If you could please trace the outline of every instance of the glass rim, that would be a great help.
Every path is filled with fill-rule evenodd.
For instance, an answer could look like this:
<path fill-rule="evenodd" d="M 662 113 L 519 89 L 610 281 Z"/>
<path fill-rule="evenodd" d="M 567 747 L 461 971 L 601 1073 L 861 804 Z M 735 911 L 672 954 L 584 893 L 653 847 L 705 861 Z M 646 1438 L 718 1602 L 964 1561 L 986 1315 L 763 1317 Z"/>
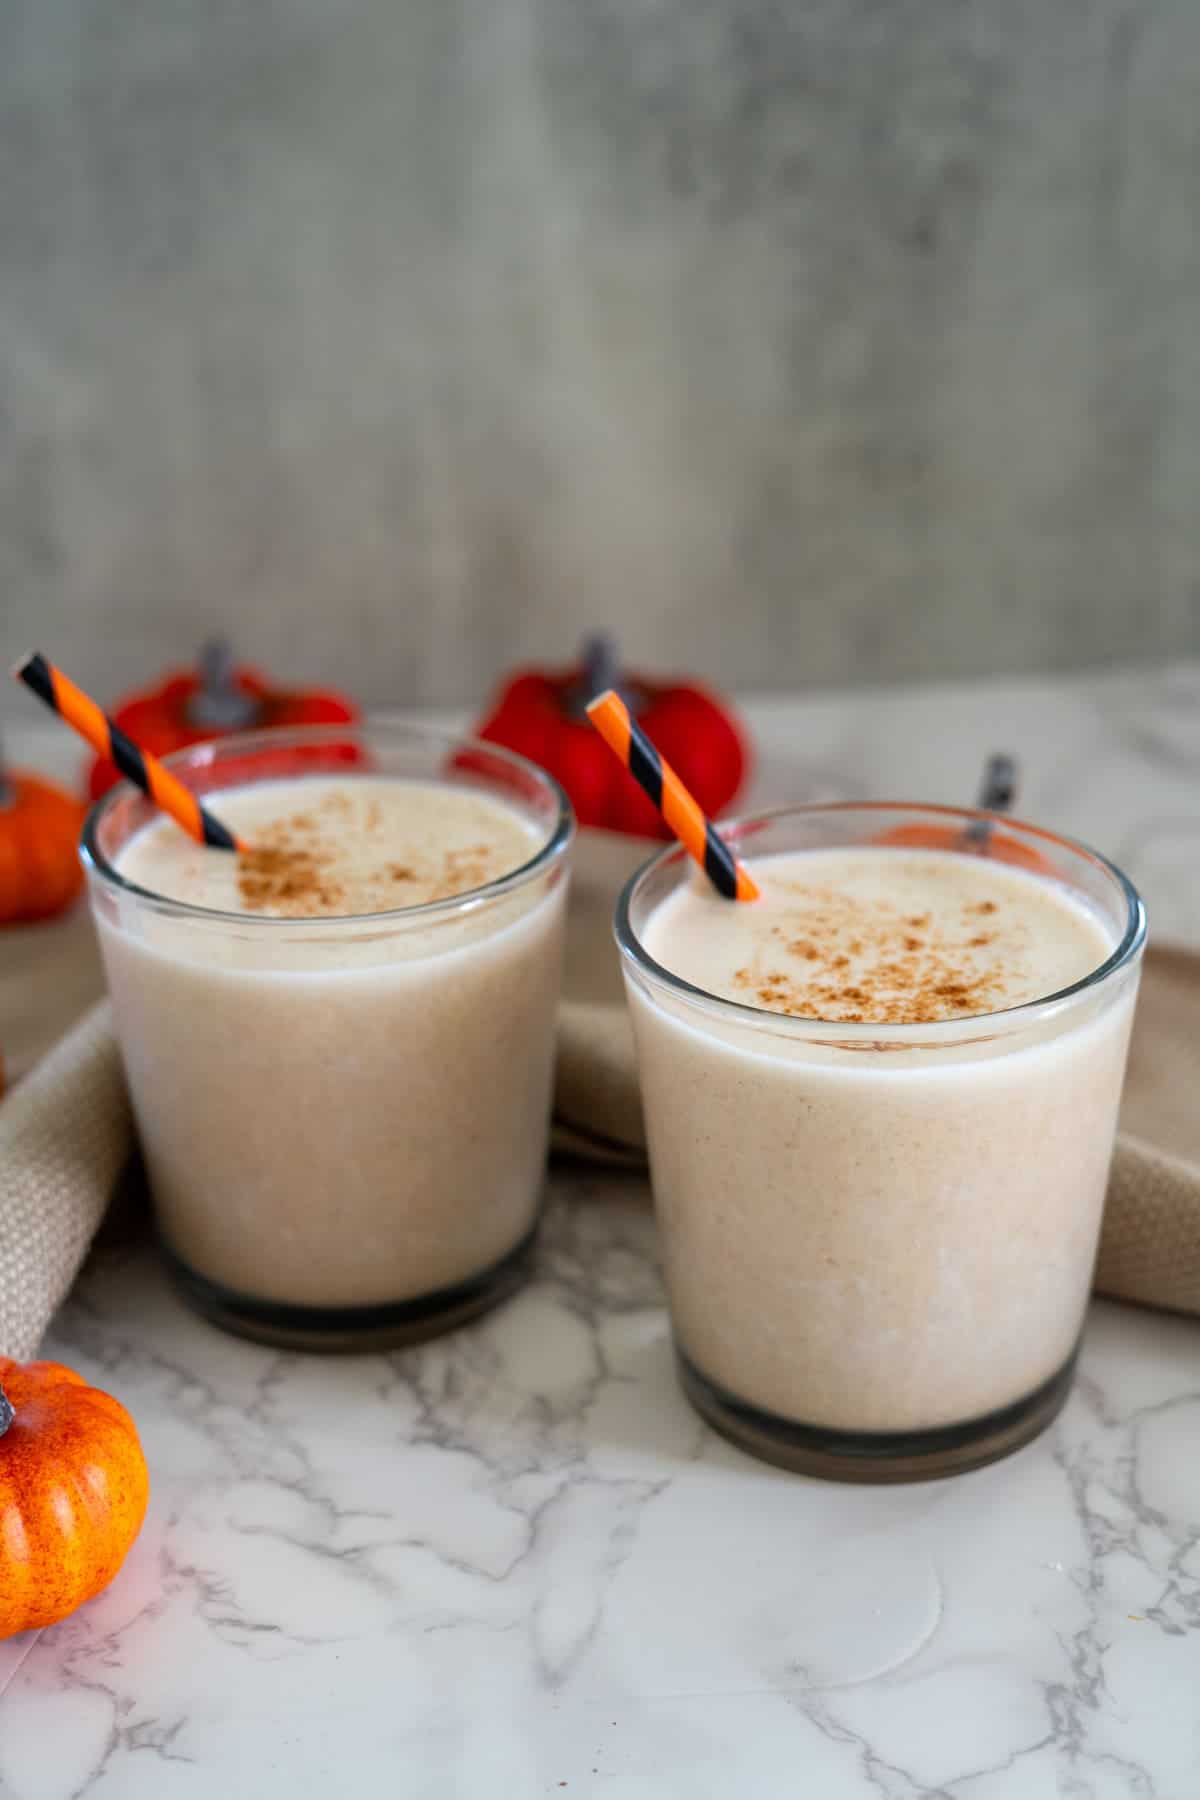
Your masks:
<path fill-rule="evenodd" d="M 157 892 L 123 876 L 100 847 L 99 830 L 108 812 L 130 794 L 143 798 L 135 786 L 123 778 L 92 805 L 83 823 L 78 854 L 86 872 L 107 887 L 169 916 L 281 935 L 344 930 L 349 928 L 431 924 L 489 903 L 523 886 L 563 859 L 576 830 L 569 797 L 554 776 L 522 755 L 490 741 L 407 720 L 402 715 L 379 713 L 355 720 L 272 727 L 229 734 L 181 748 L 158 759 L 172 772 L 182 776 L 190 767 L 219 765 L 223 755 L 319 744 L 383 732 L 418 746 L 438 747 L 447 751 L 478 751 L 532 778 L 554 803 L 555 811 L 549 837 L 528 860 L 490 881 L 447 898 L 373 912 L 284 917 L 203 906 Z M 294 778 L 305 779 L 302 769 Z"/>
<path fill-rule="evenodd" d="M 848 800 L 774 807 L 720 821 L 720 831 L 735 843 L 745 831 L 785 819 L 857 813 L 917 813 L 966 824 L 982 820 L 1065 850 L 1088 861 L 1111 879 L 1125 903 L 1125 928 L 1116 946 L 1098 966 L 1072 983 L 1049 994 L 995 1011 L 946 1020 L 905 1024 L 835 1021 L 784 1014 L 712 993 L 667 968 L 652 957 L 632 926 L 631 907 L 641 886 L 672 862 L 690 860 L 682 844 L 668 844 L 632 874 L 622 889 L 615 910 L 613 932 L 621 956 L 654 984 L 669 990 L 695 1008 L 751 1029 L 825 1044 L 868 1048 L 877 1044 L 935 1048 L 992 1035 L 1008 1033 L 1068 1010 L 1087 993 L 1107 983 L 1139 955 L 1146 941 L 1146 911 L 1137 888 L 1114 862 L 1083 842 L 1004 814 L 934 803 L 885 800 Z"/>

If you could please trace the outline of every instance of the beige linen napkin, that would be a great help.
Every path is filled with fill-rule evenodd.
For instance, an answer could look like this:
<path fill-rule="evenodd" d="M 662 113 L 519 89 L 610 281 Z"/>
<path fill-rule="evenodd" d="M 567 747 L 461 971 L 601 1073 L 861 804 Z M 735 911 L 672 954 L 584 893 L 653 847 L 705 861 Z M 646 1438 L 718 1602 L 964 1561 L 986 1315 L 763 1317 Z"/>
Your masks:
<path fill-rule="evenodd" d="M 1145 961 L 1095 1281 L 1099 1292 L 1155 1306 L 1200 1314 L 1200 955 L 1166 947 L 1149 949 Z"/>
<path fill-rule="evenodd" d="M 133 1145 L 133 1130 L 105 1006 L 94 1008 L 0 1105 L 0 1354 L 30 1355 L 84 1257 Z M 1147 955 L 1096 1279 L 1099 1292 L 1156 1306 L 1200 1314 L 1200 998 L 1200 956 L 1163 948 Z M 632 1168 L 645 1166 L 645 1140 L 632 1043 L 610 924 L 616 892 L 655 845 L 599 833 L 580 834 L 569 921 L 556 1088 L 554 1146 L 590 1160 Z M 17 982 L 0 983 L 0 1049 L 16 1015 L 42 1020 L 34 990 L 47 980 L 53 960 L 27 974 L 21 1007 L 12 1004 Z M 67 976 L 81 995 L 99 983 L 93 950 L 79 941 Z M 28 1050 L 18 1045 L 14 1062 L 28 1061 Z"/>

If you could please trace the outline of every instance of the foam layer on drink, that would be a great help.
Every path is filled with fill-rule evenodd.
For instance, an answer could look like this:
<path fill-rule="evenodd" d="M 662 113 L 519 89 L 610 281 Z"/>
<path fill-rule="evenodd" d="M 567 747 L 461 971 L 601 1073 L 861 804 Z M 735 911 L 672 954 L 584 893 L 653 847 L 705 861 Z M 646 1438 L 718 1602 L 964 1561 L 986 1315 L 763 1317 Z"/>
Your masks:
<path fill-rule="evenodd" d="M 699 876 L 663 901 L 644 931 L 646 948 L 659 964 L 710 994 L 791 1016 L 845 1023 L 926 1023 L 998 1012 L 1055 993 L 1086 976 L 1106 959 L 1115 945 L 1106 925 L 1063 887 L 1013 866 L 950 851 L 851 847 L 773 855 L 748 862 L 762 895 L 754 903 L 730 904 Z"/>
<path fill-rule="evenodd" d="M 492 882 L 532 859 L 541 843 L 534 826 L 502 803 L 465 787 L 361 776 L 355 778 L 313 777 L 272 781 L 206 794 L 206 804 L 249 848 L 235 857 L 194 843 L 170 819 L 155 820 L 133 839 L 119 858 L 120 873 L 139 887 L 204 908 L 282 918 L 350 916 L 381 912 L 447 899 Z"/>

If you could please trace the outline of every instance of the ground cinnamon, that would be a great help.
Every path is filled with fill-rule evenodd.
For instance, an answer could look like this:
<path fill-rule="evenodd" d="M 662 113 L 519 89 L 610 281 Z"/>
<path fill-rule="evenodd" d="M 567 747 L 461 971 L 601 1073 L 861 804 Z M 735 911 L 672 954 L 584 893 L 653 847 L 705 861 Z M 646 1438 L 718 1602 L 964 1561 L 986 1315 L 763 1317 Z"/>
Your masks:
<path fill-rule="evenodd" d="M 934 924 L 929 913 L 904 915 L 885 900 L 864 901 L 829 887 L 796 890 L 795 918 L 772 926 L 773 947 L 734 974 L 734 983 L 758 1006 L 792 1016 L 841 1023 L 917 1024 L 995 1012 L 1010 1003 L 1004 966 L 976 954 L 992 944 L 997 933 L 978 929 L 981 915 L 991 918 L 1000 911 L 997 901 L 963 903 L 957 921 Z"/>
<path fill-rule="evenodd" d="M 378 863 L 368 853 L 382 822 L 382 809 L 373 798 L 363 813 L 361 838 L 355 841 L 352 857 L 346 858 L 348 797 L 336 790 L 326 794 L 314 809 L 285 816 L 256 831 L 254 843 L 238 852 L 238 894 L 244 909 L 279 917 L 307 918 L 389 910 L 450 898 L 493 880 L 509 866 L 498 849 L 485 841 L 441 852 L 418 846 L 403 860 L 395 859 L 395 839 L 390 840 L 391 856 L 381 843 Z"/>

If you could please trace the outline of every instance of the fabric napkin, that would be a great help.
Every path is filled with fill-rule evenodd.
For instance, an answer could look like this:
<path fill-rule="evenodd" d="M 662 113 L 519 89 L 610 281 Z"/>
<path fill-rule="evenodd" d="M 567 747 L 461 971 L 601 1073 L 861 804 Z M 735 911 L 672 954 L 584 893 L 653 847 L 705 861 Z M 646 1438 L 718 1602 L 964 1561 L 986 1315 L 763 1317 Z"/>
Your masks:
<path fill-rule="evenodd" d="M 1150 948 L 1145 959 L 1118 1136 L 1105 1213 L 1095 1284 L 1099 1292 L 1172 1310 L 1200 1313 L 1200 957 L 1184 949 Z"/>
<path fill-rule="evenodd" d="M 75 1276 L 108 1206 L 114 1186 L 134 1147 L 134 1133 L 106 1005 L 95 1006 L 0 1104 L 0 1353 L 28 1357 Z M 1154 1306 L 1200 1314 L 1200 985 L 1200 956 L 1180 949 L 1154 949 L 1147 955 L 1096 1275 L 1098 1292 Z M 566 968 L 560 1016 L 553 1147 L 613 1167 L 643 1168 L 645 1140 L 632 1040 L 610 923 L 620 886 L 657 846 L 648 842 L 585 831 L 578 842 L 568 923 Z M 15 1016 L 43 1020 L 36 990 L 44 992 L 57 957 L 0 978 L 0 1030 L 8 1031 Z M 84 925 L 75 937 L 61 978 L 77 1002 L 101 986 L 94 948 Z M 19 1045 L 10 1062 L 28 1061 L 27 1049 Z M 67 1004 L 58 993 L 46 1006 Z"/>

